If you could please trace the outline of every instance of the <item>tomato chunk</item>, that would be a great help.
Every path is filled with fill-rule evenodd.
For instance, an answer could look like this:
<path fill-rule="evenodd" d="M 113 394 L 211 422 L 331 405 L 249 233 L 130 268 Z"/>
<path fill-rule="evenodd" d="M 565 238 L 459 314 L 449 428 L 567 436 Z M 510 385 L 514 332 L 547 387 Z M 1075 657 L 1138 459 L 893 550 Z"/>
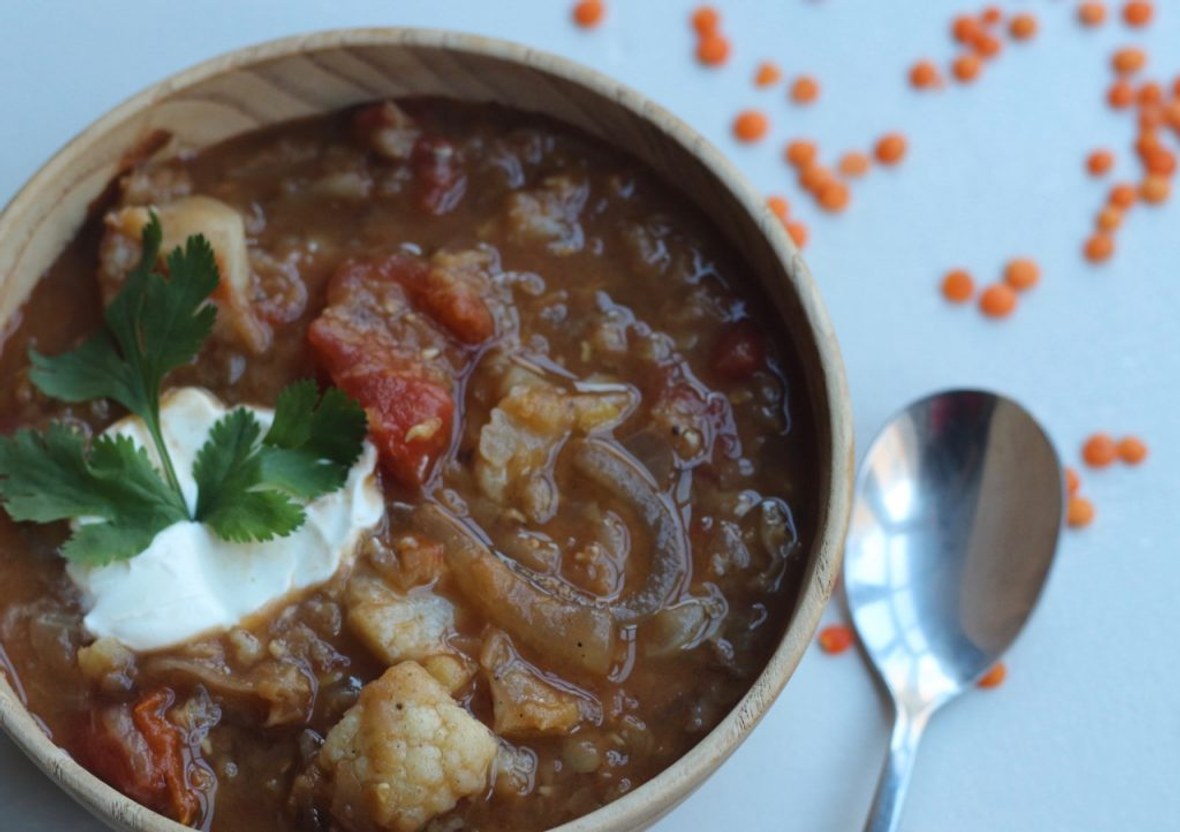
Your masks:
<path fill-rule="evenodd" d="M 455 405 L 450 392 L 431 380 L 396 370 L 346 376 L 338 385 L 365 408 L 369 421 L 371 438 L 376 446 L 386 468 L 404 483 L 415 486 L 426 481 L 436 460 L 446 451 L 451 441 Z"/>
<path fill-rule="evenodd" d="M 484 299 L 489 285 L 484 263 L 477 253 L 438 255 L 431 261 L 399 253 L 348 262 L 340 268 L 329 283 L 329 305 L 309 329 L 309 342 L 318 360 L 337 386 L 356 399 L 367 412 L 371 437 L 378 448 L 386 472 L 405 486 L 418 487 L 428 480 L 437 461 L 450 447 L 454 420 L 456 383 L 472 354 L 464 346 L 477 344 L 495 334 L 495 320 Z"/>
<path fill-rule="evenodd" d="M 410 159 L 418 191 L 419 203 L 424 210 L 433 215 L 443 215 L 454 209 L 462 199 L 466 190 L 467 176 L 459 149 L 447 139 L 435 136 L 423 136 L 415 143 Z"/>
<path fill-rule="evenodd" d="M 735 381 L 745 381 L 765 364 L 765 344 L 761 334 L 750 320 L 742 320 L 730 326 L 720 337 L 714 350 L 713 359 L 713 368 L 717 374 L 728 380 Z"/>
<path fill-rule="evenodd" d="M 83 737 L 79 755 L 98 776 L 131 798 L 184 824 L 190 824 L 201 812 L 201 802 L 196 791 L 189 784 L 187 776 L 187 749 L 184 733 L 164 715 L 175 699 L 169 688 L 160 688 L 146 695 L 134 705 L 108 705 L 95 708 Z"/>

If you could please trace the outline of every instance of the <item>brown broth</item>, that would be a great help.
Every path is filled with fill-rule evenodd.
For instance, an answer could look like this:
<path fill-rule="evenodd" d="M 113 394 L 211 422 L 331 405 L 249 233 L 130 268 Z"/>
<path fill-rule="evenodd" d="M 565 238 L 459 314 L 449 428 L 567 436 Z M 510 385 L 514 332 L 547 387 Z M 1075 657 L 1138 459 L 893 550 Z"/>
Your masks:
<path fill-rule="evenodd" d="M 293 263 L 307 303 L 274 321 L 274 347 L 257 356 L 224 338 L 212 339 L 196 363 L 173 374 L 168 385 L 201 385 L 229 401 L 270 405 L 285 383 L 319 373 L 305 333 L 325 304 L 327 282 L 344 259 L 396 247 L 426 254 L 491 246 L 497 255 L 496 292 L 513 307 L 519 347 L 552 363 L 555 375 L 630 385 L 639 401 L 612 439 L 659 469 L 691 542 L 689 576 L 666 607 L 690 595 L 724 604 L 725 613 L 700 645 L 652 656 L 657 637 L 649 622 L 622 628 L 625 642 L 608 675 L 554 665 L 518 642 L 515 648 L 553 684 L 575 687 L 593 699 L 599 712 L 562 736 L 510 737 L 511 744 L 536 762 L 522 794 L 501 783 L 433 822 L 436 829 L 525 830 L 548 827 L 592 811 L 649 780 L 700 741 L 746 691 L 768 659 L 792 611 L 815 527 L 815 453 L 807 403 L 792 397 L 802 376 L 781 335 L 759 311 L 768 307 L 746 276 L 747 266 L 678 192 L 654 178 L 635 161 L 557 123 L 498 108 L 429 100 L 404 104 L 421 128 L 459 148 L 467 179 L 463 198 L 441 217 L 422 210 L 411 166 L 367 151 L 351 130 L 349 113 L 262 130 L 163 166 L 188 174 L 194 192 L 222 200 L 246 215 L 257 303 L 276 305 L 259 258 Z M 198 824 L 220 832 L 336 829 L 319 786 L 302 777 L 321 739 L 383 667 L 340 619 L 346 613 L 347 575 L 244 626 L 263 646 L 279 642 L 311 686 L 306 712 L 268 727 L 265 702 L 225 694 L 172 661 L 212 651 L 243 679 L 257 670 L 228 635 L 137 658 L 134 679 L 124 690 L 104 689 L 77 668 L 77 649 L 86 642 L 80 600 L 55 552 L 66 530 L 15 523 L 0 515 L 0 646 L 30 709 L 59 744 L 83 759 L 93 710 L 165 686 L 203 715 L 208 734 L 190 750 L 216 789 Z M 99 324 L 100 297 L 95 279 L 103 223 L 92 219 L 39 284 L 0 354 L 0 428 L 5 432 L 63 417 L 96 432 L 123 414 L 106 402 L 72 407 L 45 399 L 26 381 L 28 346 L 53 354 L 72 346 Z M 552 569 L 570 585 L 611 598 L 642 580 L 652 553 L 638 514 L 587 484 L 560 455 L 551 474 L 563 501 L 557 515 L 526 529 L 556 544 L 562 555 Z M 417 529 L 413 505 L 464 501 L 495 543 L 508 544 L 523 526 L 484 505 L 472 466 L 498 383 L 482 358 L 459 386 L 462 396 L 453 439 L 433 477 L 419 491 L 385 479 L 389 521 L 359 557 L 365 563 Z M 707 459 L 678 454 L 686 438 L 657 411 L 671 372 L 707 392 L 719 430 Z M 515 227 L 506 206 L 513 193 L 542 194 L 554 181 L 575 183 L 582 196 L 555 248 Z M 492 624 L 446 573 L 434 588 L 458 608 L 452 647 L 475 661 Z M 750 320 L 767 356 L 737 381 L 716 369 L 718 344 L 739 320 Z M 631 529 L 623 563 L 581 558 L 597 529 L 615 520 Z M 758 540 L 769 524 L 764 499 L 788 510 L 794 538 L 772 555 Z M 494 723 L 487 679 L 478 671 L 455 697 L 488 726 Z M 495 341 L 480 354 L 485 357 L 506 342 L 503 321 Z M 365 195 L 328 192 L 361 181 Z"/>

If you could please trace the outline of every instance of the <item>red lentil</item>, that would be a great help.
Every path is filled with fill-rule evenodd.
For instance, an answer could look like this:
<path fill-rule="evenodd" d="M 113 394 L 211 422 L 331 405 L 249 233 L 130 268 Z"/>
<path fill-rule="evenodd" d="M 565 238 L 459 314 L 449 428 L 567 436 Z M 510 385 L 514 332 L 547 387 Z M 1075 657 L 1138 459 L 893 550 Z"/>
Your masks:
<path fill-rule="evenodd" d="M 1082 460 L 1091 467 L 1098 468 L 1106 467 L 1114 462 L 1118 454 L 1117 446 L 1114 440 L 1108 433 L 1096 433 L 1087 438 L 1082 447 Z"/>
<path fill-rule="evenodd" d="M 789 215 L 789 202 L 784 198 L 777 195 L 773 195 L 767 198 L 767 204 L 771 211 L 781 220 L 786 221 Z"/>
<path fill-rule="evenodd" d="M 813 142 L 805 140 L 793 140 L 786 146 L 785 157 L 789 163 L 798 168 L 804 168 L 814 163 L 817 157 L 818 149 Z"/>
<path fill-rule="evenodd" d="M 1080 488 L 1081 483 L 1080 478 L 1076 471 L 1070 467 L 1065 467 L 1064 473 L 1067 495 L 1071 497 L 1076 495 Z"/>
<path fill-rule="evenodd" d="M 889 133 L 880 138 L 875 147 L 875 156 L 880 163 L 891 167 L 901 162 L 907 151 L 907 141 L 901 133 Z"/>
<path fill-rule="evenodd" d="M 757 110 L 746 110 L 739 113 L 735 118 L 732 128 L 735 138 L 739 141 L 745 143 L 754 143 L 764 138 L 769 129 L 769 120 L 765 114 Z"/>
<path fill-rule="evenodd" d="M 1175 154 L 1164 148 L 1158 147 L 1152 149 L 1145 155 L 1144 164 L 1148 172 L 1157 176 L 1168 177 L 1175 173 L 1177 166 Z"/>
<path fill-rule="evenodd" d="M 768 61 L 764 61 L 757 68 L 754 81 L 755 85 L 759 87 L 766 87 L 774 85 L 781 79 L 782 75 L 780 68 L 772 62 Z"/>
<path fill-rule="evenodd" d="M 801 249 L 806 246 L 809 238 L 809 234 L 807 226 L 799 221 L 787 222 L 787 230 L 792 239 L 797 247 Z"/>
<path fill-rule="evenodd" d="M 985 689 L 993 689 L 998 687 L 1004 683 L 1007 675 L 1006 667 L 1003 662 L 998 662 L 981 677 L 977 683 L 978 687 Z"/>
<path fill-rule="evenodd" d="M 941 87 L 943 83 L 940 73 L 935 64 L 928 60 L 920 60 L 911 67 L 909 76 L 911 85 L 917 89 L 929 89 Z"/>
<path fill-rule="evenodd" d="M 1134 47 L 1128 47 L 1117 50 L 1112 56 L 1111 63 L 1113 70 L 1121 74 L 1132 74 L 1140 71 L 1145 67 L 1147 60 L 1146 53 L 1141 49 Z"/>
<path fill-rule="evenodd" d="M 832 179 L 820 185 L 817 194 L 817 199 L 821 208 L 830 213 L 838 213 L 844 211 L 849 202 L 850 196 L 848 187 L 838 180 Z"/>
<path fill-rule="evenodd" d="M 1108 173 L 1112 169 L 1114 161 L 1113 153 L 1105 149 L 1099 149 L 1092 152 L 1087 159 L 1087 168 L 1090 173 L 1095 176 L 1102 176 Z"/>
<path fill-rule="evenodd" d="M 968 302 L 974 294 L 974 282 L 971 276 L 966 270 L 956 269 L 947 273 L 942 282 L 941 290 L 944 297 L 947 301 L 959 304 Z"/>
<path fill-rule="evenodd" d="M 1002 43 L 998 38 L 991 34 L 986 32 L 981 32 L 973 41 L 971 45 L 977 55 L 984 58 L 993 58 L 998 55 L 1002 48 Z"/>
<path fill-rule="evenodd" d="M 1108 102 L 1112 108 L 1119 109 L 1124 109 L 1129 107 L 1135 102 L 1136 94 L 1135 90 L 1127 81 L 1120 79 L 1115 82 L 1110 88 L 1108 92 Z"/>
<path fill-rule="evenodd" d="M 869 171 L 871 164 L 869 157 L 865 154 L 858 151 L 850 151 L 841 158 L 838 166 L 841 174 L 847 177 L 859 177 L 864 175 Z"/>
<path fill-rule="evenodd" d="M 1123 210 L 1127 210 L 1133 206 L 1137 200 L 1138 195 L 1135 187 L 1128 183 L 1121 183 L 1114 186 L 1109 195 L 1109 204 Z"/>
<path fill-rule="evenodd" d="M 1005 318 L 1014 312 L 1017 305 L 1017 296 L 1015 290 L 1003 283 L 998 283 L 987 287 L 981 294 L 979 300 L 980 309 L 984 315 L 993 318 Z"/>
<path fill-rule="evenodd" d="M 979 56 L 972 53 L 968 53 L 959 56 L 954 61 L 952 65 L 952 71 L 956 79 L 963 83 L 969 83 L 975 80 L 978 76 L 981 70 L 982 66 Z"/>
<path fill-rule="evenodd" d="M 969 15 L 960 15 L 953 20 L 952 25 L 952 35 L 955 40 L 964 45 L 970 44 L 973 40 L 982 30 L 979 21 Z"/>
<path fill-rule="evenodd" d="M 830 655 L 836 655 L 844 652 L 851 647 L 854 641 L 854 634 L 851 628 L 846 625 L 838 624 L 827 626 L 820 631 L 818 638 L 818 643 L 822 651 Z"/>
<path fill-rule="evenodd" d="M 1025 291 L 1035 286 L 1040 279 L 1040 271 L 1038 265 L 1032 260 L 1028 258 L 1017 258 L 1007 264 L 1004 275 L 1005 284 L 1017 291 Z"/>
<path fill-rule="evenodd" d="M 1067 505 L 1067 524 L 1073 528 L 1082 528 L 1091 524 L 1095 516 L 1095 509 L 1091 501 L 1084 497 L 1076 496 L 1069 498 Z"/>
<path fill-rule="evenodd" d="M 701 38 L 717 33 L 720 22 L 720 13 L 712 6 L 700 6 L 695 9 L 690 17 L 693 28 Z"/>
<path fill-rule="evenodd" d="M 1106 7 L 1104 3 L 1092 0 L 1089 2 L 1082 2 L 1078 8 L 1078 18 L 1082 25 L 1089 27 L 1095 27 L 1104 23 L 1106 19 L 1107 13 Z"/>
<path fill-rule="evenodd" d="M 807 75 L 802 75 L 797 78 L 791 86 L 790 95 L 791 99 L 797 104 L 803 105 L 812 103 L 819 98 L 820 88 L 818 81 L 812 77 Z"/>
<path fill-rule="evenodd" d="M 1148 449 L 1145 443 L 1139 438 L 1132 436 L 1128 436 L 1120 440 L 1118 444 L 1118 454 L 1120 459 L 1124 462 L 1131 465 L 1139 465 L 1148 457 Z"/>
<path fill-rule="evenodd" d="M 1101 231 L 1110 233 L 1115 231 L 1121 226 L 1123 214 L 1117 207 L 1111 206 L 1107 206 L 1100 211 L 1096 219 L 1096 227 Z"/>
<path fill-rule="evenodd" d="M 1147 0 L 1131 0 L 1123 6 L 1123 17 L 1126 24 L 1133 27 L 1142 27 L 1148 25 L 1153 18 L 1154 10 L 1152 3 Z"/>
<path fill-rule="evenodd" d="M 707 66 L 719 66 L 724 64 L 728 59 L 730 52 L 730 45 L 728 40 L 722 35 L 715 33 L 710 33 L 699 40 L 696 54 L 699 62 Z"/>
<path fill-rule="evenodd" d="M 582 28 L 594 28 L 600 24 L 605 14 L 605 6 L 602 0 L 581 0 L 575 4 L 572 12 L 575 23 Z"/>
<path fill-rule="evenodd" d="M 1153 205 L 1159 205 L 1167 201 L 1170 195 L 1171 187 L 1169 180 L 1163 176 L 1153 174 L 1146 177 L 1141 184 L 1140 193 L 1144 201 Z"/>
<path fill-rule="evenodd" d="M 1114 242 L 1112 237 L 1104 233 L 1099 233 L 1091 236 L 1086 242 L 1084 248 L 1084 254 L 1089 261 L 1096 263 L 1104 262 L 1110 258 L 1114 250 Z"/>
<path fill-rule="evenodd" d="M 1021 13 L 1014 16 L 1010 22 L 1009 27 L 1009 32 L 1012 38 L 1019 41 L 1026 41 L 1032 39 L 1036 35 L 1038 28 L 1038 24 L 1036 18 L 1032 14 L 1026 13 Z"/>

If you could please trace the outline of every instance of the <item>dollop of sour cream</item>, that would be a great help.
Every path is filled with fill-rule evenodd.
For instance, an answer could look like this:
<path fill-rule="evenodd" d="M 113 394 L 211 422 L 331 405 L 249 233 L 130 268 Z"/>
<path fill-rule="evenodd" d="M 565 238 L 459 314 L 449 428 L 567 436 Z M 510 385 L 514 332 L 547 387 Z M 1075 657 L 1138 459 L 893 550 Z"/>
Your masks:
<path fill-rule="evenodd" d="M 113 637 L 137 652 L 166 648 L 237 624 L 244 618 L 292 594 L 325 582 L 353 560 L 361 535 L 381 521 L 385 507 L 375 473 L 376 449 L 366 440 L 362 454 L 349 473 L 344 487 L 306 504 L 306 522 L 293 534 L 263 543 L 238 543 L 222 540 L 208 526 L 192 521 L 177 522 L 158 533 L 146 550 L 131 559 L 98 567 L 70 564 L 66 571 L 83 596 L 86 629 L 96 637 Z M 230 411 L 215 396 L 199 388 L 181 388 L 166 395 L 161 403 L 161 431 L 191 513 L 196 506 L 197 487 L 192 475 L 193 462 L 214 423 Z M 145 449 L 158 467 L 159 461 L 143 421 L 130 416 L 109 427 L 106 433 L 126 435 Z M 265 431 L 273 420 L 273 410 L 251 407 Z"/>

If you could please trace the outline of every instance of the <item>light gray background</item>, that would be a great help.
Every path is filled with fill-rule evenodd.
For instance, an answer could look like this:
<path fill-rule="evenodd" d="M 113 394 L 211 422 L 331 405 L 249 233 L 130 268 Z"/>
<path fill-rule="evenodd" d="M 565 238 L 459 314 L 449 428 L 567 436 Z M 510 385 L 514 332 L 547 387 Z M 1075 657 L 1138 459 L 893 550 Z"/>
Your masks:
<path fill-rule="evenodd" d="M 336 0 L 137 2 L 113 0 L 0 0 L 0 201 L 6 200 L 51 153 L 112 105 L 173 71 L 232 48 L 287 34 L 332 27 L 400 24 L 454 28 L 503 37 L 555 51 L 612 74 L 671 108 L 723 148 L 761 189 L 787 195 L 813 230 L 807 258 L 831 309 L 847 363 L 861 448 L 889 414 L 912 398 L 949 385 L 981 385 L 1015 395 L 1045 422 L 1065 460 L 1076 463 L 1081 440 L 1094 429 L 1140 433 L 1153 452 L 1145 467 L 1084 474 L 1084 491 L 1097 502 L 1098 518 L 1092 529 L 1067 534 L 1044 604 L 1010 658 L 1010 679 L 1000 690 L 972 694 L 936 719 L 922 750 L 903 827 L 908 832 L 1180 830 L 1178 666 L 1180 553 L 1174 544 L 1180 441 L 1176 428 L 1180 369 L 1180 210 L 1136 208 L 1118 239 L 1118 257 L 1101 270 L 1086 266 L 1078 251 L 1106 189 L 1083 174 L 1083 156 L 1100 143 L 1119 152 L 1118 177 L 1133 177 L 1130 122 L 1103 106 L 1109 52 L 1127 41 L 1146 43 L 1158 78 L 1180 72 L 1180 2 L 1158 0 L 1156 26 L 1139 35 L 1114 22 L 1094 33 L 1075 25 L 1072 1 L 1008 3 L 1038 12 L 1042 33 L 1032 45 L 1009 45 L 976 86 L 917 96 L 903 80 L 914 58 L 950 58 L 947 24 L 952 13 L 983 3 L 934 0 L 731 0 L 721 3 L 735 55 L 723 71 L 706 71 L 694 64 L 686 0 L 612 0 L 607 24 L 590 34 L 570 26 L 566 0 L 510 2 L 443 0 Z M 887 735 L 887 712 L 856 654 L 830 658 L 813 649 L 768 717 L 722 770 L 658 828 L 662 830 L 858 830 L 872 792 Z M 813 136 L 831 153 L 864 146 L 888 129 L 903 129 L 911 139 L 911 154 L 897 171 L 877 171 L 855 188 L 852 209 L 837 219 L 819 216 L 797 191 L 778 154 L 786 138 Z M 936 293 L 941 272 L 958 264 L 991 281 L 1008 256 L 1034 255 L 1044 268 L 1044 280 L 1006 323 L 992 323 L 970 308 L 950 308 Z M 0 830 L 98 829 L 0 739 Z M 749 79 L 763 57 L 822 80 L 823 99 L 808 110 L 787 104 L 782 90 L 756 91 Z M 761 105 L 773 118 L 773 139 L 751 149 L 734 145 L 727 130 L 736 109 Z"/>

